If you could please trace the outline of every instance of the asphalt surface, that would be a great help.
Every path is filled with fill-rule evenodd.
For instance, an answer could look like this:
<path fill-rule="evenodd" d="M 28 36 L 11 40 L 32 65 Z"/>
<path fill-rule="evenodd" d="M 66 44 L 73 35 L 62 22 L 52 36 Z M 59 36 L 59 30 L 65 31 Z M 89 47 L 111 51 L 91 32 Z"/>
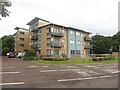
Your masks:
<path fill-rule="evenodd" d="M 2 83 L 0 83 L 0 85 L 4 88 L 118 88 L 118 73 L 120 72 L 118 69 L 118 63 L 104 64 L 87 64 L 65 65 L 51 65 L 37 64 L 30 62 L 26 61 L 22 61 L 22 60 L 23 59 L 2 57 L 2 71 L 0 74 L 1 76 L 2 74 Z"/>

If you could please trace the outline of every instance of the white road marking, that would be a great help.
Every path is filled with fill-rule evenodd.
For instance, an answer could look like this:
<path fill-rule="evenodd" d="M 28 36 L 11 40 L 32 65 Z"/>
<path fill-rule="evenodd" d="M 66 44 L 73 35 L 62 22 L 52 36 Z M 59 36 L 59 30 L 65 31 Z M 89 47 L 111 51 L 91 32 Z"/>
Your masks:
<path fill-rule="evenodd" d="M 49 67 L 47 66 L 41 66 L 44 67 Z"/>
<path fill-rule="evenodd" d="M 106 76 L 94 77 L 81 78 L 71 79 L 65 79 L 57 80 L 58 82 L 71 81 L 83 80 L 87 80 L 100 78 L 107 78 L 112 76 L 108 75 Z"/>
<path fill-rule="evenodd" d="M 17 68 L 15 67 L 1 67 L 4 68 Z"/>
<path fill-rule="evenodd" d="M 15 85 L 24 84 L 24 82 L 17 82 L 15 83 L 0 83 L 0 87 L 2 85 Z"/>
<path fill-rule="evenodd" d="M 101 76 L 98 78 L 107 78 L 112 76 L 108 75 L 106 76 Z"/>
<path fill-rule="evenodd" d="M 38 66 L 29 66 L 29 68 L 36 68 L 40 66 Z"/>
<path fill-rule="evenodd" d="M 0 74 L 19 74 L 21 72 L 0 72 Z"/>
<path fill-rule="evenodd" d="M 90 76 L 89 73 L 85 72 L 76 72 L 84 76 Z"/>
<path fill-rule="evenodd" d="M 90 68 L 92 67 L 95 68 L 99 68 L 101 67 L 93 66 L 84 66 Z"/>
<path fill-rule="evenodd" d="M 63 68 L 78 68 L 75 66 L 60 66 Z"/>
<path fill-rule="evenodd" d="M 119 73 L 120 71 L 113 71 L 115 72 L 111 72 L 114 74 Z"/>
<path fill-rule="evenodd" d="M 89 77 L 87 78 L 80 78 L 72 79 L 68 79 L 56 80 L 59 82 L 67 81 L 71 81 L 82 80 L 87 80 L 92 79 L 96 79 L 98 77 Z"/>
<path fill-rule="evenodd" d="M 62 71 L 74 71 L 79 69 L 64 69 L 62 70 L 42 70 L 39 72 L 49 72 Z"/>

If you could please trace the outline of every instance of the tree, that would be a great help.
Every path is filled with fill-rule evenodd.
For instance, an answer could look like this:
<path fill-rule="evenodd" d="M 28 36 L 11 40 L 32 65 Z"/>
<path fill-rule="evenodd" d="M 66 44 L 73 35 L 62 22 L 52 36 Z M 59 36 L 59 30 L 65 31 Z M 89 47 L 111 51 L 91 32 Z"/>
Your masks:
<path fill-rule="evenodd" d="M 11 6 L 11 2 L 8 0 L 0 0 L 0 15 L 3 17 L 9 16 L 9 12 L 10 13 L 7 9 L 6 7 L 10 7 Z"/>
<path fill-rule="evenodd" d="M 114 52 L 118 52 L 119 51 L 120 39 L 120 30 L 119 32 L 112 36 L 112 42 L 113 50 Z"/>
<path fill-rule="evenodd" d="M 120 31 L 111 37 L 107 37 L 100 35 L 96 35 L 92 37 L 92 41 L 93 51 L 95 54 L 103 54 L 107 53 L 118 52 L 119 51 L 120 39 Z"/>
<path fill-rule="evenodd" d="M 7 35 L 9 36 L 4 36 L 0 39 L 2 39 L 2 52 L 4 55 L 8 52 L 12 51 L 13 53 L 14 49 L 14 37 L 11 35 Z"/>
<path fill-rule="evenodd" d="M 93 51 L 96 55 L 97 54 L 109 53 L 109 50 L 112 46 L 111 41 L 111 37 L 107 37 L 100 35 L 96 35 L 92 37 L 92 41 Z"/>

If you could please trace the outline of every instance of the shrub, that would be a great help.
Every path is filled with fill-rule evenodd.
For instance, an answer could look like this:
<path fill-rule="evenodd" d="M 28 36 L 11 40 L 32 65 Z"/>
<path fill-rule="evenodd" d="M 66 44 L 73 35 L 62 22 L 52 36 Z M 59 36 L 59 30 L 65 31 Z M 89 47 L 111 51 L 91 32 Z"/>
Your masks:
<path fill-rule="evenodd" d="M 33 51 L 27 51 L 24 56 L 23 60 L 27 61 L 34 60 L 34 58 L 36 55 L 37 54 Z"/>
<path fill-rule="evenodd" d="M 105 57 L 105 55 L 97 54 L 96 57 Z"/>
<path fill-rule="evenodd" d="M 65 59 L 67 59 L 67 55 L 63 53 L 60 55 Z"/>
<path fill-rule="evenodd" d="M 2 55 L 5 56 L 7 56 L 5 55 L 9 52 L 9 48 L 8 47 L 4 47 L 2 50 Z"/>
<path fill-rule="evenodd" d="M 45 58 L 44 59 L 44 60 L 53 61 L 62 61 L 66 59 L 62 58 L 57 58 L 51 57 L 47 57 Z"/>
<path fill-rule="evenodd" d="M 23 61 L 24 60 L 25 61 L 29 61 L 34 60 L 34 57 L 32 56 L 28 56 L 30 57 L 24 57 Z"/>

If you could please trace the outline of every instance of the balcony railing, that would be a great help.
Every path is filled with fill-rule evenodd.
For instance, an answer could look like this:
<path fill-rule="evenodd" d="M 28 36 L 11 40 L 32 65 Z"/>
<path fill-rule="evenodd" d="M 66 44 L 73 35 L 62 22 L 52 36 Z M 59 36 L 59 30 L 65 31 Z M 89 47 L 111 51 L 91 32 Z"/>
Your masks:
<path fill-rule="evenodd" d="M 32 37 L 31 35 L 31 40 L 37 40 L 38 39 L 38 35 L 33 35 Z"/>
<path fill-rule="evenodd" d="M 31 28 L 31 32 L 36 32 L 37 31 L 39 27 L 37 26 L 36 28 L 32 29 Z"/>
<path fill-rule="evenodd" d="M 92 39 L 93 38 L 86 36 L 88 37 L 84 37 L 84 40 L 87 41 L 91 41 Z"/>
<path fill-rule="evenodd" d="M 48 45 L 46 46 L 56 47 L 54 48 L 59 48 L 63 47 L 63 43 L 61 42 L 50 42 L 46 44 Z"/>
<path fill-rule="evenodd" d="M 42 46 L 39 44 L 34 44 L 30 46 L 34 49 L 38 49 Z"/>
<path fill-rule="evenodd" d="M 47 35 L 50 35 L 58 37 L 64 37 L 64 36 L 63 32 L 57 32 L 59 33 L 55 32 L 48 32 Z"/>
<path fill-rule="evenodd" d="M 88 49 L 92 49 L 92 45 L 85 45 L 85 47 L 83 48 Z"/>

